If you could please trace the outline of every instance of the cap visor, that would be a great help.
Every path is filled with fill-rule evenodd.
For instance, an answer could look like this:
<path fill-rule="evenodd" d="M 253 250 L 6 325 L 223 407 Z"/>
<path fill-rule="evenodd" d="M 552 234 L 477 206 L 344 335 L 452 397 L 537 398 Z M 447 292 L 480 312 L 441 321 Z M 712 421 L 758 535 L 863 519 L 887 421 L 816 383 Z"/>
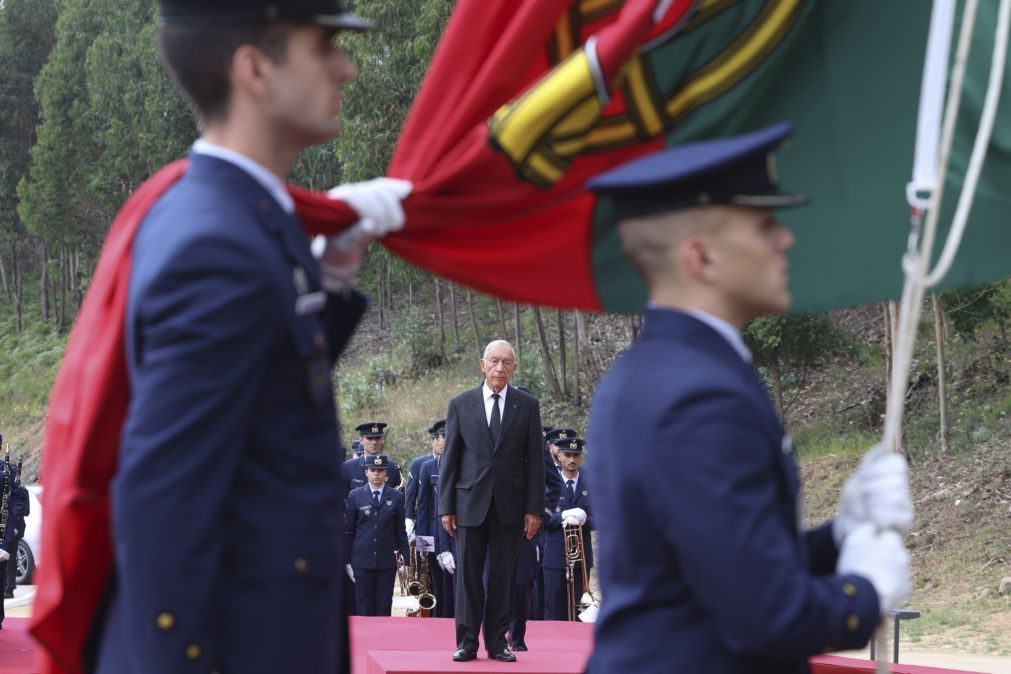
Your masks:
<path fill-rule="evenodd" d="M 370 31 L 375 29 L 375 23 L 369 20 L 349 14 L 342 14 L 338 15 L 316 15 L 312 18 L 311 22 L 318 25 L 346 30 L 357 31 Z"/>
<path fill-rule="evenodd" d="M 774 209 L 778 209 L 798 207 L 807 205 L 810 200 L 806 195 L 794 194 L 780 193 L 778 194 L 750 195 L 734 195 L 729 202 L 734 205 L 748 207 Z"/>

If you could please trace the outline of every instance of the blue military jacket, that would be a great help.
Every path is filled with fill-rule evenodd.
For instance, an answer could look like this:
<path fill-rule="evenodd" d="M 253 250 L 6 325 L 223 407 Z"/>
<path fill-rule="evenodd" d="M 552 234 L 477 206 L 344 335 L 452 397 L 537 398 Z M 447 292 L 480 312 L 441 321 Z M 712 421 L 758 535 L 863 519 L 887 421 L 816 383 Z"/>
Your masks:
<path fill-rule="evenodd" d="M 348 493 L 368 483 L 364 465 L 365 455 L 358 457 L 354 457 L 345 461 L 341 468 L 342 479 L 347 489 Z M 396 465 L 391 463 L 388 470 L 388 474 L 386 485 L 392 488 L 396 488 L 400 484 L 401 478 L 401 474 L 399 469 Z"/>
<path fill-rule="evenodd" d="M 789 440 L 756 372 L 717 331 L 693 316 L 672 310 L 649 309 L 638 341 L 616 362 L 598 388 L 591 410 L 588 438 L 592 474 L 607 477 L 594 484 L 594 507 L 600 542 L 597 559 L 603 601 L 595 629 L 595 650 L 587 666 L 590 673 L 635 672 L 677 672 L 794 674 L 808 671 L 807 658 L 824 650 L 862 647 L 867 642 L 880 615 L 876 593 L 868 580 L 859 576 L 834 574 L 837 553 L 828 525 L 806 533 L 799 525 L 799 482 Z"/>
<path fill-rule="evenodd" d="M 441 521 L 437 514 L 438 506 L 438 488 L 440 475 L 439 471 L 440 465 L 438 459 L 429 456 L 426 461 L 422 463 L 416 480 L 418 484 L 418 498 L 416 526 L 415 531 L 417 535 L 430 536 L 436 535 L 437 528 L 441 527 Z"/>
<path fill-rule="evenodd" d="M 339 490 L 342 455 L 330 371 L 367 306 L 362 295 L 332 296 L 320 292 L 318 268 L 300 226 L 257 181 L 233 163 L 195 153 L 184 176 L 153 205 L 135 237 L 125 327 L 131 393 L 111 495 L 115 577 L 98 649 L 98 673 L 135 673 L 337 671 L 346 666 L 345 621 L 342 612 L 344 500 Z"/>
<path fill-rule="evenodd" d="M 400 552 L 404 560 L 409 561 L 409 550 L 405 527 L 405 495 L 387 485 L 383 487 L 379 507 L 375 505 L 371 487 L 367 485 L 355 489 L 348 495 L 345 519 L 347 547 L 350 551 L 350 563 L 354 568 L 375 569 L 396 569 L 396 552 Z"/>
<path fill-rule="evenodd" d="M 433 454 L 427 454 L 413 459 L 408 472 L 407 483 L 405 487 L 406 505 L 405 513 L 407 518 L 416 520 L 418 517 L 418 511 L 419 479 L 422 466 L 428 461 L 434 459 Z"/>
<path fill-rule="evenodd" d="M 590 487 L 586 469 L 581 469 L 575 491 L 575 500 L 570 502 L 565 485 L 565 477 L 561 477 L 563 486 L 556 506 L 550 517 L 544 517 L 545 545 L 543 567 L 553 569 L 564 569 L 566 565 L 564 546 L 564 533 L 561 513 L 572 508 L 582 508 L 587 514 L 587 520 L 581 528 L 587 569 L 592 568 L 594 563 L 591 531 L 596 528 L 590 504 Z"/>

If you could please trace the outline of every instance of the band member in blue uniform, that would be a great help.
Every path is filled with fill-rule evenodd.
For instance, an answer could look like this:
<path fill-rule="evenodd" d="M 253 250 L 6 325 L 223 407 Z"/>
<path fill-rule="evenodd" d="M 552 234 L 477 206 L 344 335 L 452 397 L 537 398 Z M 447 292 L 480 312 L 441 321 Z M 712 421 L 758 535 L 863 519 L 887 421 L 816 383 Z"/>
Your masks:
<path fill-rule="evenodd" d="M 615 363 L 596 392 L 589 420 L 590 466 L 594 475 L 594 512 L 599 532 L 598 567 L 603 602 L 595 627 L 595 649 L 587 666 L 590 674 L 676 672 L 795 674 L 808 671 L 807 657 L 828 650 L 864 647 L 883 614 L 901 605 L 909 589 L 909 560 L 901 537 L 913 521 L 905 464 L 898 455 L 869 453 L 844 492 L 837 519 L 809 532 L 800 527 L 798 476 L 790 442 L 739 335 L 745 324 L 758 316 L 782 314 L 790 307 L 786 253 L 795 240 L 770 209 L 802 205 L 805 197 L 781 192 L 774 168 L 774 153 L 790 135 L 790 125 L 782 124 L 750 134 L 660 151 L 595 178 L 589 185 L 614 211 L 622 248 L 646 281 L 650 297 L 640 338 Z"/>
<path fill-rule="evenodd" d="M 440 419 L 427 429 L 430 437 L 430 453 L 414 458 L 411 463 L 407 477 L 407 483 L 404 491 L 407 505 L 406 510 L 406 522 L 408 537 L 411 538 L 416 526 L 416 522 L 418 518 L 419 502 L 419 481 L 422 465 L 427 462 L 434 459 L 442 453 L 445 445 L 445 419 Z"/>
<path fill-rule="evenodd" d="M 454 574 L 455 570 L 455 547 L 451 538 L 445 533 L 438 516 L 439 482 L 443 444 L 432 445 L 436 453 L 435 457 L 423 463 L 418 478 L 418 517 L 415 531 L 418 537 L 435 537 L 435 550 L 429 566 L 432 576 L 432 593 L 438 598 L 434 614 L 437 617 L 453 618 L 455 614 Z"/>
<path fill-rule="evenodd" d="M 357 70 L 333 40 L 338 31 L 367 29 L 370 24 L 344 12 L 337 0 L 161 0 L 158 39 L 162 62 L 197 114 L 201 137 L 193 146 L 185 174 L 151 207 L 134 238 L 124 328 L 130 395 L 111 492 L 112 576 L 107 580 L 106 611 L 94 629 L 96 659 L 82 668 L 102 674 L 149 674 L 222 671 L 251 673 L 347 671 L 346 621 L 342 608 L 344 494 L 340 494 L 340 437 L 330 372 L 366 308 L 365 297 L 349 289 L 363 249 L 346 250 L 347 238 L 325 241 L 319 262 L 312 254 L 283 181 L 300 150 L 338 135 L 342 92 Z M 345 199 L 363 217 L 350 236 L 395 228 L 395 221 L 374 229 L 388 206 L 398 208 L 401 196 L 382 180 L 357 186 L 358 196 Z M 380 210 L 365 205 L 376 197 L 387 201 Z"/>
<path fill-rule="evenodd" d="M 397 553 L 409 566 L 408 544 L 404 524 L 404 495 L 387 484 L 387 472 L 391 463 L 386 455 L 370 455 L 365 458 L 368 484 L 353 490 L 348 496 L 346 516 L 346 538 L 351 560 L 344 569 L 355 585 L 357 616 L 391 616 L 393 590 L 398 566 Z"/>
<path fill-rule="evenodd" d="M 360 457 L 348 459 L 342 466 L 342 475 L 349 492 L 368 483 L 365 471 L 366 460 L 368 456 L 379 456 L 385 448 L 385 432 L 388 425 L 383 422 L 366 422 L 355 426 L 360 435 L 360 442 L 364 451 Z M 395 489 L 400 484 L 401 476 L 400 469 L 394 464 L 390 464 L 387 479 L 388 484 Z"/>
<path fill-rule="evenodd" d="M 545 520 L 545 556 L 544 560 L 545 590 L 545 620 L 568 620 L 570 612 L 570 592 L 568 586 L 565 535 L 566 527 L 578 527 L 582 536 L 584 557 L 581 563 L 574 564 L 571 609 L 574 616 L 577 603 L 583 595 L 583 579 L 584 567 L 587 577 L 593 566 L 593 552 L 591 532 L 595 527 L 590 504 L 589 482 L 586 470 L 581 468 L 585 442 L 580 438 L 564 439 L 558 438 L 554 443 L 560 463 L 561 477 L 565 485 L 552 515 Z"/>

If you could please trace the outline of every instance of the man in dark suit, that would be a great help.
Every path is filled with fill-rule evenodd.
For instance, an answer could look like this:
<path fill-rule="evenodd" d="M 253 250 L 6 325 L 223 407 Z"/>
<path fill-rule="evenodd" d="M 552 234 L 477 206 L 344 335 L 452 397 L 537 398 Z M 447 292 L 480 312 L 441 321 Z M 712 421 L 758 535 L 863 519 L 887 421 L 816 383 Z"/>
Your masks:
<path fill-rule="evenodd" d="M 583 583 L 585 570 L 587 583 L 589 571 L 593 568 L 593 552 L 591 532 L 595 527 L 590 504 L 590 487 L 586 469 L 581 469 L 585 443 L 581 438 L 555 440 L 564 488 L 553 513 L 545 521 L 545 555 L 543 564 L 545 580 L 545 620 L 570 620 L 570 615 L 576 616 L 577 606 L 584 594 Z M 583 558 L 573 566 L 572 588 L 571 597 L 568 585 L 565 531 L 566 526 L 579 528 L 583 542 Z"/>
<path fill-rule="evenodd" d="M 913 521 L 905 464 L 895 453 L 869 453 L 844 492 L 839 516 L 830 524 L 806 532 L 800 526 L 798 477 L 790 442 L 754 368 L 739 331 L 752 318 L 783 313 L 791 306 L 785 253 L 795 241 L 770 210 L 803 204 L 805 198 L 779 191 L 772 154 L 789 137 L 789 125 L 781 124 L 755 133 L 662 151 L 594 179 L 589 186 L 613 206 L 622 246 L 646 282 L 651 297 L 640 338 L 613 366 L 596 392 L 589 422 L 595 515 L 601 547 L 596 551 L 602 596 L 588 672 L 705 672 L 709 674 L 797 674 L 808 671 L 807 657 L 827 650 L 863 647 L 886 612 L 901 605 L 909 589 L 909 560 L 901 538 Z"/>
<path fill-rule="evenodd" d="M 391 616 L 393 589 L 398 566 L 397 553 L 408 566 L 414 562 L 409 558 L 407 537 L 404 527 L 404 495 L 387 484 L 387 471 L 392 462 L 384 455 L 371 455 L 366 458 L 366 467 L 369 483 L 352 491 L 349 495 L 345 518 L 347 548 L 350 552 L 350 560 L 346 567 L 347 575 L 355 585 L 357 616 Z"/>
<path fill-rule="evenodd" d="M 96 661 L 84 668 L 102 674 L 145 674 L 221 671 L 257 673 L 347 671 L 346 619 L 341 608 L 344 563 L 344 494 L 340 492 L 340 438 L 330 373 L 366 307 L 365 297 L 349 289 L 365 242 L 337 237 L 325 242 L 320 260 L 314 259 L 282 181 L 300 150 L 338 135 L 341 92 L 357 71 L 333 40 L 338 31 L 367 29 L 371 24 L 344 12 L 336 0 L 245 0 L 241 2 L 160 0 L 159 49 L 171 77 L 196 110 L 202 134 L 192 150 L 186 174 L 153 205 L 136 234 L 124 330 L 131 397 L 122 433 L 118 470 L 111 487 L 114 572 L 108 582 L 107 609 L 96 629 Z M 365 183 L 347 200 L 363 218 L 348 236 L 371 235 L 399 226 L 365 203 L 376 198 L 397 209 L 400 197 L 385 183 Z"/>
<path fill-rule="evenodd" d="M 516 660 L 505 639 L 509 623 L 519 545 L 522 536 L 532 539 L 538 530 L 545 499 L 545 465 L 539 405 L 537 399 L 507 384 L 516 368 L 515 352 L 509 343 L 501 340 L 489 343 L 479 364 L 485 377 L 484 385 L 457 395 L 448 403 L 446 447 L 441 462 L 439 511 L 444 529 L 457 538 L 456 625 L 457 649 L 452 659 L 463 662 L 476 658 L 479 630 L 483 624 L 484 644 L 490 658 L 509 663 Z M 483 579 L 486 559 L 490 581 L 486 593 Z"/>

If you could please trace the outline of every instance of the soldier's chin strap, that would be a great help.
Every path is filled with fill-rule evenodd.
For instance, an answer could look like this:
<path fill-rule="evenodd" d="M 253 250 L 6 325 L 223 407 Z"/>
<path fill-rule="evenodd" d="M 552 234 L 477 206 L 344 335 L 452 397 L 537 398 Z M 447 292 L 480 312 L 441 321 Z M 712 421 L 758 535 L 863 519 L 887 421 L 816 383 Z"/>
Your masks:
<path fill-rule="evenodd" d="M 912 212 L 911 230 L 902 264 L 905 279 L 894 339 L 892 375 L 889 385 L 883 442 L 876 451 L 894 451 L 900 445 L 906 392 L 923 299 L 926 291 L 939 283 L 949 271 L 962 239 L 995 121 L 1006 66 L 1009 26 L 1011 22 L 1011 0 L 1001 0 L 996 27 L 988 87 L 974 145 L 956 210 L 941 257 L 934 269 L 929 271 L 940 213 L 940 206 L 979 0 L 966 0 L 940 134 L 941 142 L 938 158 L 937 138 L 944 93 L 942 84 L 946 78 L 956 0 L 934 0 L 921 94 L 913 178 L 907 187 L 907 196 Z M 885 623 L 877 630 L 877 673 L 888 673 Z"/>

